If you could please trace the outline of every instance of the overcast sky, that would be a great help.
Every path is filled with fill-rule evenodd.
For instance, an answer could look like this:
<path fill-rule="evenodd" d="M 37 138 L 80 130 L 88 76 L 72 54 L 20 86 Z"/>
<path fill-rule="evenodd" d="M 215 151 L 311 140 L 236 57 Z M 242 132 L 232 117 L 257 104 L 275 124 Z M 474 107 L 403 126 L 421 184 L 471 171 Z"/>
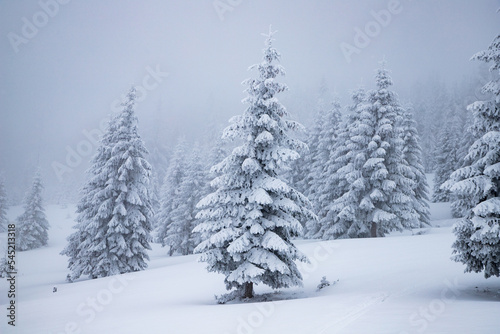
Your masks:
<path fill-rule="evenodd" d="M 344 99 L 362 80 L 369 89 L 379 62 L 384 56 L 392 73 L 396 90 L 407 93 L 413 83 L 435 73 L 450 83 L 473 75 L 479 64 L 468 61 L 475 52 L 485 49 L 500 30 L 500 0 L 358 0 L 303 0 L 262 0 L 72 1 L 54 0 L 28 1 L 0 0 L 0 112 L 0 165 L 11 191 L 17 191 L 31 180 L 35 166 L 40 164 L 46 182 L 53 185 L 61 181 L 53 169 L 54 161 L 66 165 L 68 150 L 86 149 L 84 131 L 93 131 L 112 112 L 120 98 L 132 84 L 139 85 L 146 92 L 137 108 L 141 134 L 146 137 L 156 134 L 168 145 L 182 132 L 191 139 L 207 131 L 207 125 L 226 121 L 228 117 L 244 112 L 242 81 L 255 74 L 247 71 L 248 66 L 260 61 L 264 38 L 261 34 L 271 25 L 277 32 L 275 46 L 282 54 L 282 63 L 288 75 L 282 79 L 291 89 L 281 97 L 294 117 L 304 120 L 311 112 L 303 108 L 302 100 L 314 100 L 322 78 Z M 74 173 L 81 173 L 91 156 L 80 155 L 83 161 L 74 168 Z"/>

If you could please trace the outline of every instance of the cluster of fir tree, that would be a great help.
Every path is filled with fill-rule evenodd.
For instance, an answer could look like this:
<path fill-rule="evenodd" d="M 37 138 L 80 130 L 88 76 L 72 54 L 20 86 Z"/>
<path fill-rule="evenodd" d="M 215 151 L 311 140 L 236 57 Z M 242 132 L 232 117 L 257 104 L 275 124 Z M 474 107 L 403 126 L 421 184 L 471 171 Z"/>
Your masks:
<path fill-rule="evenodd" d="M 224 141 L 217 140 L 208 155 L 204 155 L 198 144 L 191 146 L 181 137 L 175 147 L 160 190 L 160 207 L 156 217 L 155 241 L 168 248 L 169 255 L 186 255 L 191 254 L 205 236 L 192 230 L 201 222 L 196 217 L 199 210 L 195 205 L 211 191 L 210 180 L 215 175 L 209 172 L 209 166 L 219 163 L 227 154 Z"/>
<path fill-rule="evenodd" d="M 427 183 L 422 163 L 420 141 L 410 107 L 405 108 L 401 105 L 395 92 L 390 89 L 392 82 L 384 62 L 376 74 L 376 89 L 366 92 L 362 87 L 353 93 L 352 102 L 344 116 L 340 104 L 337 99 L 325 110 L 320 110 L 315 125 L 309 133 L 307 139 L 310 149 L 302 160 L 295 163 L 290 178 L 299 190 L 303 192 L 312 202 L 319 219 L 308 221 L 306 225 L 306 237 L 325 239 L 371 237 L 380 237 L 392 231 L 421 227 L 429 224 L 429 212 L 427 192 Z"/>

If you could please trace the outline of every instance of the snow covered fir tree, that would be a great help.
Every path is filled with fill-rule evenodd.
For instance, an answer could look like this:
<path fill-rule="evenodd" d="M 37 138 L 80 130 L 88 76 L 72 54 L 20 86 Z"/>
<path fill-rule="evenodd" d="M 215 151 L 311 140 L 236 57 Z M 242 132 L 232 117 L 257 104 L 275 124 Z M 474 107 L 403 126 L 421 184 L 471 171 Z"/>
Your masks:
<path fill-rule="evenodd" d="M 96 228 L 100 225 L 106 225 L 105 221 L 99 218 L 99 213 L 100 205 L 105 202 L 106 196 L 106 184 L 108 177 L 104 170 L 106 162 L 110 159 L 113 143 L 112 136 L 116 129 L 117 116 L 112 116 L 107 126 L 107 130 L 100 140 L 100 144 L 94 157 L 93 157 L 91 166 L 87 172 L 87 181 L 81 192 L 82 196 L 77 206 L 77 223 L 73 228 L 77 230 L 68 237 L 68 244 L 60 254 L 69 256 L 69 262 L 68 267 L 72 272 L 67 277 L 69 282 L 80 277 L 84 273 L 91 275 L 93 268 L 97 266 L 96 261 L 92 259 L 92 255 L 98 253 L 89 253 L 88 250 L 94 247 L 92 238 Z"/>
<path fill-rule="evenodd" d="M 433 202 L 449 202 L 451 199 L 450 192 L 446 189 L 440 187 L 449 177 L 453 171 L 460 167 L 461 161 L 460 157 L 458 155 L 461 143 L 459 139 L 462 136 L 463 132 L 459 124 L 456 110 L 448 106 L 448 110 L 444 121 L 444 125 L 441 129 L 438 136 L 438 141 L 435 153 L 436 167 L 434 177 L 434 186 L 432 198 Z"/>
<path fill-rule="evenodd" d="M 7 277 L 7 273 L 10 271 L 9 268 L 8 261 L 6 256 L 2 256 L 4 257 L 0 258 L 0 278 L 3 278 Z"/>
<path fill-rule="evenodd" d="M 62 253 L 69 257 L 69 268 L 71 272 L 67 280 L 72 281 L 84 275 L 96 278 L 142 270 L 146 268 L 149 257 L 147 253 L 150 247 L 153 213 L 152 209 L 150 180 L 151 174 L 151 166 L 145 159 L 147 151 L 137 129 L 138 121 L 134 111 L 136 95 L 134 87 L 127 93 L 127 100 L 123 105 L 123 109 L 118 115 L 113 116 L 103 137 L 90 169 L 87 182 L 77 209 L 78 217 L 75 231 L 68 239 L 69 243 Z"/>
<path fill-rule="evenodd" d="M 286 119 L 288 112 L 275 96 L 287 89 L 286 85 L 277 81 L 277 76 L 285 74 L 284 69 L 275 62 L 280 60 L 280 54 L 272 45 L 274 33 L 270 30 L 266 37 L 263 61 L 249 69 L 257 69 L 259 74 L 258 78 L 245 80 L 247 96 L 244 101 L 248 106 L 243 115 L 233 117 L 230 121 L 231 125 L 224 130 L 223 137 L 229 139 L 238 139 L 243 143 L 234 149 L 231 154 L 220 163 L 212 167 L 212 171 L 221 175 L 212 180 L 212 185 L 216 190 L 202 199 L 198 205 L 201 210 L 197 217 L 203 221 L 195 228 L 195 232 L 206 234 L 209 238 L 202 241 L 194 252 L 202 253 L 200 260 L 207 263 L 208 271 L 225 274 L 225 285 L 228 290 L 234 289 L 229 295 L 235 297 L 252 298 L 254 294 L 254 284 L 264 284 L 275 289 L 302 285 L 302 277 L 294 260 L 308 261 L 305 255 L 300 252 L 290 239 L 301 234 L 302 228 L 300 221 L 314 218 L 308 199 L 278 177 L 280 171 L 287 167 L 291 162 L 299 157 L 297 150 L 304 148 L 305 144 L 289 136 L 287 132 L 301 128 L 297 122 Z"/>
<path fill-rule="evenodd" d="M 490 71 L 496 74 L 493 79 L 482 87 L 482 91 L 490 96 L 489 100 L 477 101 L 470 105 L 469 109 L 474 116 L 474 122 L 473 131 L 480 137 L 470 147 L 466 158 L 468 162 L 466 166 L 452 173 L 449 181 L 442 186 L 455 194 L 462 195 L 472 201 L 464 219 L 455 225 L 454 232 L 457 238 L 453 245 L 453 259 L 466 265 L 465 272 L 484 272 L 484 277 L 500 276 L 500 80 L 498 76 L 500 72 L 500 35 L 498 35 L 491 44 L 487 50 L 475 54 L 472 59 L 491 63 Z"/>
<path fill-rule="evenodd" d="M 206 193 L 207 186 L 206 167 L 201 156 L 199 148 L 195 147 L 188 158 L 184 174 L 181 178 L 173 198 L 171 210 L 169 213 L 169 222 L 167 226 L 165 235 L 162 240 L 164 246 L 169 246 L 169 255 L 176 253 L 183 255 L 192 254 L 194 249 L 200 242 L 200 234 L 193 231 L 198 222 L 195 218 L 198 211 L 196 205 Z"/>
<path fill-rule="evenodd" d="M 369 92 L 363 101 L 363 94 L 355 97 L 355 113 L 348 127 L 348 134 L 345 142 L 340 143 L 333 155 L 343 163 L 337 169 L 335 179 L 344 179 L 348 182 L 340 189 L 341 193 L 330 205 L 325 216 L 329 217 L 321 227 L 320 237 L 324 239 L 364 237 L 381 237 L 392 231 L 400 231 L 416 226 L 419 218 L 414 205 L 415 197 L 414 192 L 416 188 L 413 171 L 403 157 L 404 142 L 401 125 L 404 110 L 401 106 L 395 93 L 389 89 L 392 81 L 383 63 L 376 76 L 377 88 Z"/>
<path fill-rule="evenodd" d="M 306 238 L 330 239 L 335 237 L 330 234 L 335 215 L 336 215 L 332 207 L 333 203 L 348 189 L 349 181 L 345 178 L 340 169 L 347 165 L 350 157 L 355 148 L 350 141 L 350 130 L 357 121 L 357 111 L 360 106 L 366 99 L 366 93 L 364 88 L 360 88 L 352 94 L 353 105 L 347 107 L 347 111 L 351 113 L 339 121 L 338 131 L 335 135 L 336 139 L 334 146 L 331 149 L 328 161 L 325 161 L 325 175 L 316 176 L 323 178 L 317 182 L 320 183 L 324 193 L 329 194 L 329 200 L 319 203 L 315 203 L 316 208 L 319 208 L 320 215 L 317 222 L 312 221 L 308 222 Z"/>
<path fill-rule="evenodd" d="M 168 245 L 167 240 L 170 227 L 173 221 L 173 212 L 179 204 L 178 197 L 179 188 L 186 172 L 187 164 L 188 147 L 185 139 L 181 137 L 177 141 L 173 154 L 170 160 L 169 166 L 166 172 L 160 192 L 160 209 L 156 216 L 156 218 L 158 225 L 155 232 L 155 240 L 164 247 Z M 172 247 L 169 252 L 169 256 L 173 254 L 174 250 Z"/>
<path fill-rule="evenodd" d="M 409 173 L 407 176 L 413 180 L 413 184 L 411 196 L 413 208 L 418 215 L 417 223 L 412 225 L 414 227 L 425 227 L 430 225 L 430 213 L 428 193 L 429 190 L 422 159 L 422 150 L 420 144 L 420 137 L 417 130 L 416 123 L 411 112 L 412 108 L 409 106 L 403 114 L 402 128 L 403 140 L 403 160 L 407 163 L 410 168 Z"/>
<path fill-rule="evenodd" d="M 7 200 L 7 196 L 5 188 L 4 181 L 2 177 L 0 177 L 0 233 L 3 232 L 7 231 L 7 226 L 8 222 L 7 215 L 7 211 L 8 205 Z"/>
<path fill-rule="evenodd" d="M 305 154 L 310 156 L 309 161 L 310 165 L 308 171 L 309 176 L 303 179 L 309 179 L 308 186 L 308 198 L 313 203 L 314 211 L 318 215 L 318 219 L 309 220 L 306 224 L 306 235 L 310 237 L 316 237 L 325 216 L 326 204 L 335 197 L 336 191 L 336 185 L 332 187 L 330 183 L 326 182 L 330 174 L 330 157 L 337 143 L 342 119 L 340 103 L 336 97 L 328 109 L 322 111 L 317 117 L 315 129 L 316 134 L 308 138 L 315 140 L 307 143 L 310 147 L 314 146 L 315 150 L 310 150 Z"/>
<path fill-rule="evenodd" d="M 48 241 L 48 230 L 50 226 L 46 218 L 42 197 L 43 187 L 40 170 L 37 170 L 35 174 L 31 188 L 26 194 L 24 202 L 24 211 L 16 220 L 16 249 L 20 251 L 32 250 L 47 245 Z"/>

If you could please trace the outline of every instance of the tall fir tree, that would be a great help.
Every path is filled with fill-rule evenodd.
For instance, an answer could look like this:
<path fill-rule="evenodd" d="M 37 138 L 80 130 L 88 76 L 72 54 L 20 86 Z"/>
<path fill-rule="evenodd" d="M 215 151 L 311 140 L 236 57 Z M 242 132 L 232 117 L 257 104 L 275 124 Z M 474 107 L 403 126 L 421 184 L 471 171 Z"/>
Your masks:
<path fill-rule="evenodd" d="M 437 147 L 436 145 L 435 160 L 436 164 L 435 166 L 434 185 L 432 199 L 433 202 L 448 202 L 452 199 L 448 190 L 441 187 L 448 179 L 453 171 L 454 171 L 459 167 L 460 161 L 458 154 L 460 140 L 462 133 L 459 117 L 454 107 L 450 105 L 446 114 L 446 119 L 439 133 Z"/>
<path fill-rule="evenodd" d="M 48 222 L 44 211 L 42 195 L 43 187 L 40 170 L 36 171 L 31 188 L 27 193 L 24 202 L 24 212 L 16 219 L 16 248 L 21 251 L 32 250 L 47 245 L 48 241 L 48 230 L 50 226 Z"/>
<path fill-rule="evenodd" d="M 339 100 L 335 99 L 331 104 L 330 108 L 322 115 L 318 141 L 316 150 L 316 156 L 313 160 L 313 164 L 309 172 L 311 173 L 311 188 L 315 189 L 309 197 L 313 205 L 315 213 L 318 215 L 318 219 L 312 219 L 306 223 L 306 237 L 315 237 L 321 227 L 326 216 L 328 205 L 335 199 L 336 189 L 334 189 L 337 185 L 333 186 L 325 180 L 329 180 L 332 172 L 329 168 L 330 164 L 330 158 L 337 144 L 340 131 L 342 118 L 341 111 L 341 106 Z"/>
<path fill-rule="evenodd" d="M 356 236 L 352 233 L 356 228 L 349 219 L 339 220 L 337 216 L 338 212 L 335 209 L 334 204 L 341 196 L 349 191 L 352 180 L 345 177 L 349 171 L 353 171 L 354 165 L 354 157 L 363 147 L 363 143 L 359 141 L 355 141 L 351 140 L 351 135 L 356 139 L 362 138 L 354 135 L 354 130 L 359 131 L 359 126 L 360 116 L 366 102 L 366 92 L 362 86 L 352 93 L 352 105 L 347 107 L 348 114 L 342 121 L 335 146 L 331 154 L 326 168 L 328 168 L 328 176 L 324 181 L 324 187 L 331 192 L 332 199 L 329 203 L 325 203 L 324 212 L 319 219 L 319 224 L 309 223 L 307 238 L 330 239 L 349 236 L 344 232 L 351 228 L 351 235 Z"/>
<path fill-rule="evenodd" d="M 478 53 L 471 59 L 483 61 L 487 63 L 492 62 L 490 71 L 496 74 L 495 78 L 482 87 L 482 92 L 490 96 L 487 100 L 477 101 L 470 105 L 469 109 L 474 116 L 474 124 L 473 129 L 476 134 L 480 134 L 480 138 L 476 140 L 470 148 L 467 157 L 468 165 L 452 173 L 449 181 L 442 186 L 456 194 L 465 196 L 475 201 L 471 204 L 472 209 L 468 211 L 466 217 L 456 224 L 454 231 L 457 238 L 453 245 L 453 260 L 466 265 L 466 272 L 484 272 L 485 277 L 500 276 L 500 80 L 498 76 L 500 72 L 500 36 L 498 34 L 487 50 Z"/>
<path fill-rule="evenodd" d="M 289 115 L 285 108 L 276 98 L 277 94 L 288 89 L 285 84 L 276 81 L 276 77 L 285 73 L 282 67 L 273 63 L 280 60 L 280 54 L 272 45 L 274 33 L 270 30 L 266 37 L 263 61 L 250 69 L 258 69 L 259 78 L 245 80 L 248 95 L 244 102 L 249 105 L 242 116 L 232 117 L 230 126 L 225 129 L 223 136 L 229 139 L 240 139 L 243 143 L 234 149 L 230 155 L 219 164 L 213 167 L 213 171 L 221 174 L 211 183 L 217 190 L 204 198 L 199 204 L 201 210 L 197 217 L 204 221 L 195 228 L 196 232 L 209 233 L 210 237 L 202 242 L 194 251 L 202 253 L 200 260 L 206 262 L 208 271 L 215 271 L 225 275 L 225 283 L 228 290 L 237 289 L 230 294 L 248 298 L 254 297 L 253 285 L 262 283 L 274 289 L 302 285 L 302 277 L 294 261 L 308 261 L 292 242 L 291 238 L 300 234 L 302 229 L 299 219 L 309 219 L 315 215 L 309 210 L 310 204 L 306 197 L 288 185 L 278 177 L 280 171 L 287 167 L 289 163 L 300 156 L 295 150 L 304 148 L 305 144 L 291 137 L 286 133 L 301 127 L 298 123 L 284 118 Z"/>
<path fill-rule="evenodd" d="M 308 149 L 298 148 L 298 153 L 302 156 L 290 163 L 293 169 L 294 167 L 294 173 L 292 181 L 293 186 L 299 191 L 309 198 L 313 198 L 315 195 L 314 180 L 315 170 L 320 165 L 318 161 L 319 153 L 318 149 L 321 135 L 322 124 L 324 123 L 325 112 L 323 100 L 318 100 L 318 109 L 313 126 L 308 130 L 306 130 L 306 137 L 305 141 Z"/>
<path fill-rule="evenodd" d="M 402 127 L 403 139 L 403 158 L 410 168 L 408 177 L 414 181 L 413 185 L 412 204 L 415 211 L 418 215 L 418 218 L 415 222 L 414 227 L 424 227 L 430 225 L 430 212 L 428 193 L 428 186 L 422 159 L 422 150 L 420 146 L 420 137 L 417 132 L 416 123 L 411 112 L 411 108 L 407 108 L 403 115 Z"/>
<path fill-rule="evenodd" d="M 105 200 L 109 193 L 105 191 L 108 178 L 107 174 L 103 172 L 106 163 L 111 157 L 111 153 L 113 145 L 112 134 L 117 130 L 117 115 L 112 115 L 108 123 L 107 128 L 101 139 L 96 153 L 92 159 L 91 166 L 87 171 L 87 182 L 81 190 L 81 197 L 77 205 L 77 212 L 76 224 L 73 228 L 77 230 L 68 237 L 68 244 L 60 254 L 68 256 L 68 268 L 72 271 L 66 278 L 70 282 L 78 278 L 84 273 L 92 276 L 92 269 L 97 266 L 97 252 L 88 250 L 93 248 L 92 230 L 87 226 L 90 224 L 97 226 L 106 224 L 105 218 L 99 218 L 99 212 L 100 206 Z"/>
<path fill-rule="evenodd" d="M 89 181 L 86 186 L 86 191 L 78 207 L 78 217 L 77 230 L 69 239 L 69 243 L 63 254 L 70 256 L 69 267 L 72 272 L 68 277 L 70 281 L 84 275 L 96 278 L 142 270 L 147 267 L 149 243 L 151 238 L 150 234 L 152 227 L 151 219 L 153 215 L 150 189 L 151 166 L 145 159 L 147 151 L 137 129 L 137 118 L 134 111 L 136 95 L 133 87 L 127 95 L 127 100 L 123 105 L 123 109 L 110 123 L 94 161 Z"/>
<path fill-rule="evenodd" d="M 305 195 L 314 203 L 313 199 L 316 194 L 316 190 L 314 176 L 324 167 L 319 160 L 320 155 L 319 148 L 323 129 L 329 109 L 328 102 L 329 96 L 328 87 L 325 79 L 323 77 L 320 83 L 315 109 L 316 113 L 313 121 L 313 125 L 309 128 L 305 129 L 305 134 L 304 139 L 308 149 L 298 149 L 300 157 L 290 163 L 290 171 L 286 174 L 289 185 Z M 304 228 L 306 222 L 304 222 Z"/>
<path fill-rule="evenodd" d="M 200 200 L 209 194 L 216 191 L 217 187 L 212 186 L 212 181 L 216 178 L 221 176 L 221 172 L 210 167 L 220 164 L 229 154 L 228 142 L 222 138 L 222 130 L 217 132 L 218 136 L 214 141 L 213 145 L 207 158 L 206 165 L 206 169 L 208 172 L 204 174 L 207 178 L 205 184 L 205 192 Z M 209 238 L 211 234 L 208 232 L 197 233 L 200 239 L 200 242 Z M 204 221 L 204 220 L 197 215 L 196 220 L 198 225 Z"/>
<path fill-rule="evenodd" d="M 156 241 L 162 244 L 163 247 L 167 246 L 167 240 L 169 227 L 173 221 L 172 213 L 176 208 L 179 202 L 177 199 L 179 188 L 186 171 L 187 148 L 187 144 L 184 138 L 180 137 L 177 141 L 175 148 L 168 167 L 165 176 L 161 190 L 160 205 L 160 210 L 157 215 L 158 226 L 156 232 Z M 172 255 L 174 250 L 172 248 L 169 254 Z"/>
<path fill-rule="evenodd" d="M 7 215 L 8 204 L 7 200 L 7 196 L 5 188 L 5 185 L 3 177 L 0 177 L 0 233 L 3 232 L 7 231 L 8 220 Z"/>
<path fill-rule="evenodd" d="M 446 112 L 451 101 L 453 100 L 443 80 L 437 74 L 433 74 L 424 82 L 420 82 L 416 83 L 412 90 L 413 95 L 411 99 L 414 105 L 414 115 L 417 125 L 417 129 L 421 139 L 422 157 L 424 168 L 426 173 L 430 173 L 434 172 L 437 164 L 436 157 L 436 149 L 438 144 L 440 132 L 445 120 Z"/>
<path fill-rule="evenodd" d="M 196 205 L 207 193 L 207 180 L 204 163 L 199 148 L 195 146 L 187 160 L 184 174 L 181 179 L 174 199 L 171 214 L 171 222 L 168 226 L 166 236 L 164 240 L 165 245 L 169 246 L 169 255 L 176 253 L 183 255 L 192 254 L 194 249 L 200 242 L 200 234 L 192 231 L 198 223 L 195 218 L 198 211 Z"/>
<path fill-rule="evenodd" d="M 461 122 L 462 120 L 460 135 L 458 139 L 458 151 L 457 149 L 458 164 L 455 169 L 469 166 L 473 161 L 468 156 L 468 151 L 472 144 L 483 134 L 474 132 L 471 126 L 474 122 L 472 113 L 467 110 L 467 108 L 460 108 L 466 111 L 462 113 Z M 454 193 L 451 199 L 452 201 L 450 205 L 453 217 L 458 218 L 466 217 L 469 211 L 471 210 L 478 199 L 470 194 L 464 194 Z"/>
<path fill-rule="evenodd" d="M 324 238 L 382 237 L 387 233 L 395 230 L 400 231 L 406 228 L 411 228 L 414 221 L 418 219 L 412 203 L 414 181 L 406 176 L 411 173 L 410 169 L 403 159 L 403 143 L 400 124 L 403 109 L 400 105 L 396 94 L 389 89 L 393 82 L 383 64 L 376 74 L 377 89 L 370 91 L 365 102 L 358 105 L 358 112 L 356 121 L 351 124 L 348 143 L 346 143 L 347 155 L 344 159 L 345 165 L 338 170 L 338 178 L 344 178 L 349 184 L 339 198 L 335 200 L 328 215 L 332 218 L 332 226 L 322 234 Z"/>
<path fill-rule="evenodd" d="M 160 210 L 161 187 L 165 176 L 166 170 L 169 164 L 167 156 L 168 156 L 166 147 L 159 143 L 158 142 L 158 135 L 156 135 L 155 138 L 148 143 L 148 148 L 150 152 L 148 156 L 148 160 L 152 167 L 152 173 L 150 185 L 151 185 L 152 201 L 153 210 L 155 213 L 152 220 L 153 229 L 158 229 L 158 223 L 157 214 Z"/>

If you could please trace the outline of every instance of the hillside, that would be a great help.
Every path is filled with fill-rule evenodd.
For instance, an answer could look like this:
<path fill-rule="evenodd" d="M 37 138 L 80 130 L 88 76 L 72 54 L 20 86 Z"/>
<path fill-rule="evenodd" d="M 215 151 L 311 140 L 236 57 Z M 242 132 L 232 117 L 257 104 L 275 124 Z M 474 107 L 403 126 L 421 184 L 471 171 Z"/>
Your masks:
<path fill-rule="evenodd" d="M 497 333 L 500 326 L 500 280 L 496 278 L 484 279 L 482 274 L 463 274 L 463 265 L 449 261 L 453 237 L 447 204 L 432 205 L 433 228 L 411 232 L 393 234 L 387 238 L 342 240 L 323 242 L 298 239 L 297 246 L 310 257 L 312 264 L 300 266 L 304 277 L 304 288 L 273 292 L 259 285 L 256 290 L 268 302 L 253 302 L 216 305 L 213 295 L 225 292 L 222 276 L 205 272 L 203 263 L 197 263 L 197 255 L 168 258 L 166 250 L 155 244 L 147 271 L 94 280 L 83 279 L 71 284 L 66 282 L 66 258 L 59 255 L 73 224 L 74 207 L 47 206 L 47 215 L 51 225 L 49 247 L 18 253 L 19 273 L 17 284 L 17 317 L 15 330 L 2 321 L 1 333 L 269 333 Z M 2 279 L 1 307 L 5 312 L 7 300 L 6 282 Z M 322 276 L 337 284 L 316 291 Z M 12 208 L 8 214 L 15 217 L 20 208 Z"/>

